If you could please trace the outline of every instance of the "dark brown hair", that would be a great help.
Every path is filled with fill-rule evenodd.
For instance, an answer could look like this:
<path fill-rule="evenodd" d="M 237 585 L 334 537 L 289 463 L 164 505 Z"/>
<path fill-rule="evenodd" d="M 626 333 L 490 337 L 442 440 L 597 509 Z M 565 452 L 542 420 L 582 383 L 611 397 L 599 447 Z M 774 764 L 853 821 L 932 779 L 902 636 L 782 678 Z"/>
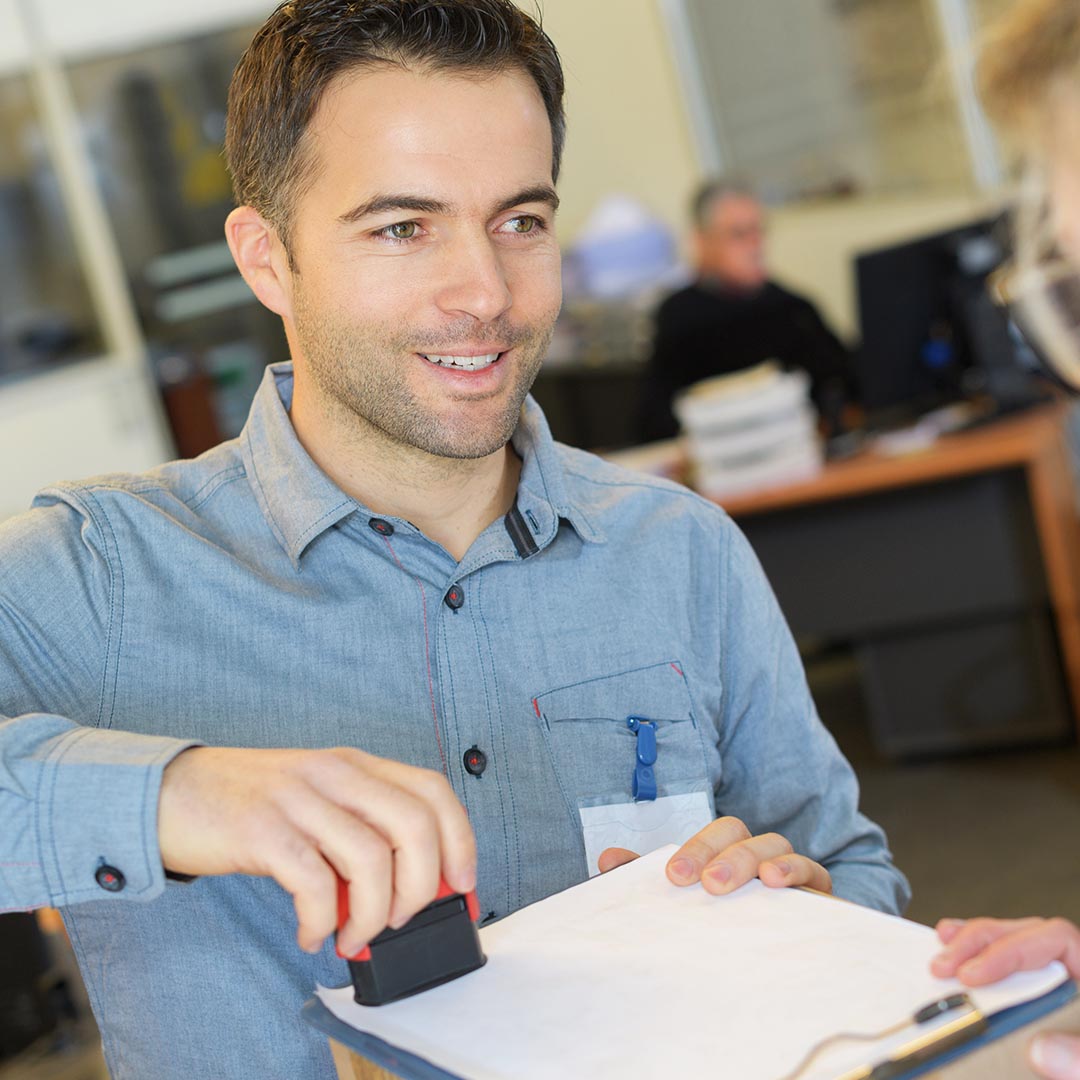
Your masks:
<path fill-rule="evenodd" d="M 273 225 L 288 250 L 290 213 L 317 165 L 305 145 L 305 134 L 328 85 L 338 75 L 358 68 L 387 64 L 444 72 L 491 74 L 515 68 L 524 69 L 535 81 L 547 110 L 553 137 L 553 179 L 557 179 L 565 137 L 564 76 L 556 48 L 537 22 L 509 0 L 289 0 L 279 6 L 258 31 L 236 67 L 229 90 L 225 150 L 237 204 L 252 206 Z"/>

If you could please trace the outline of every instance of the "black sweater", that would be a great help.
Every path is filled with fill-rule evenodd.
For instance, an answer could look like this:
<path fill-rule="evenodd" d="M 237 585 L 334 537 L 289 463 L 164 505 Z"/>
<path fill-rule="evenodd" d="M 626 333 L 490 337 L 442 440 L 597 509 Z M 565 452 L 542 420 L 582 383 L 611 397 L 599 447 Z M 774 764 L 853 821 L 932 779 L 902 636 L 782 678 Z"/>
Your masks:
<path fill-rule="evenodd" d="M 814 400 L 829 420 L 842 403 L 848 368 L 848 353 L 809 301 L 770 281 L 760 290 L 749 295 L 725 291 L 716 286 L 700 283 L 684 288 L 664 300 L 657 313 L 653 352 L 647 369 L 641 413 L 642 438 L 647 441 L 676 435 L 678 426 L 670 407 L 673 395 L 682 388 L 709 377 L 745 369 L 773 358 L 787 368 L 804 368 L 811 376 Z"/>

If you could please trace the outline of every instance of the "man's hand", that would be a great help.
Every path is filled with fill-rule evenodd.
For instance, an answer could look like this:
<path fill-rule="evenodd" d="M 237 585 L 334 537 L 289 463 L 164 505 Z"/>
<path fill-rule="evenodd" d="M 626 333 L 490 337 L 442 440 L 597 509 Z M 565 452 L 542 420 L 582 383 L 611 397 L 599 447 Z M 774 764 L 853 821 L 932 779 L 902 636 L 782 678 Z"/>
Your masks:
<path fill-rule="evenodd" d="M 795 853 L 789 841 L 775 833 L 752 836 L 744 823 L 735 817 L 724 817 L 712 822 L 684 844 L 667 863 L 667 876 L 675 885 L 686 886 L 701 882 L 707 892 L 717 895 L 728 894 L 756 877 L 770 888 L 805 886 L 827 893 L 832 891 L 831 877 L 825 868 L 807 857 Z M 601 853 L 597 863 L 602 873 L 638 858 L 634 852 L 619 848 L 610 848 Z"/>
<path fill-rule="evenodd" d="M 297 938 L 301 949 L 316 952 L 337 926 L 337 874 L 349 883 L 350 916 L 338 941 L 343 954 L 354 954 L 387 926 L 399 927 L 436 897 L 440 873 L 451 887 L 463 893 L 476 887 L 476 847 L 469 820 L 445 778 L 438 773 L 375 757 L 355 749 L 311 750 L 228 749 L 204 747 L 184 751 L 166 767 L 159 800 L 158 833 L 162 863 L 168 871 L 194 875 L 248 874 L 273 877 L 293 898 L 299 924 Z"/>
<path fill-rule="evenodd" d="M 939 978 L 955 977 L 965 984 L 973 987 L 995 982 L 1017 971 L 1039 969 L 1054 960 L 1061 961 L 1074 979 L 1080 977 L 1080 929 L 1065 919 L 1032 918 L 1009 920 L 980 918 L 972 920 L 944 919 L 937 924 L 937 932 L 946 949 L 932 960 L 931 971 Z M 1051 1080 L 1080 1080 L 1080 1037 L 1047 1032 L 1034 1038 L 1029 1051 L 1029 1061 L 1038 1074 Z"/>

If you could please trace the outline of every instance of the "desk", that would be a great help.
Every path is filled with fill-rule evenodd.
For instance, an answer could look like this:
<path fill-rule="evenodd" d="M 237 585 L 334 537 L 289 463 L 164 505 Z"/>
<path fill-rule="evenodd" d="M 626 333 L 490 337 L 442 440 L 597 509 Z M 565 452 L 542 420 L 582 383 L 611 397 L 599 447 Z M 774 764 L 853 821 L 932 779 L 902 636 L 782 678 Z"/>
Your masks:
<path fill-rule="evenodd" d="M 1053 405 L 942 438 L 926 451 L 897 458 L 871 453 L 828 465 L 814 480 L 751 495 L 720 500 L 754 545 L 796 636 L 850 641 L 859 661 L 875 739 L 883 753 L 901 755 L 1061 739 L 1080 722 L 1080 528 L 1066 433 L 1068 406 Z"/>
<path fill-rule="evenodd" d="M 394 1080 L 393 1075 L 359 1056 L 335 1041 L 330 1039 L 330 1044 L 338 1074 L 339 1080 Z"/>

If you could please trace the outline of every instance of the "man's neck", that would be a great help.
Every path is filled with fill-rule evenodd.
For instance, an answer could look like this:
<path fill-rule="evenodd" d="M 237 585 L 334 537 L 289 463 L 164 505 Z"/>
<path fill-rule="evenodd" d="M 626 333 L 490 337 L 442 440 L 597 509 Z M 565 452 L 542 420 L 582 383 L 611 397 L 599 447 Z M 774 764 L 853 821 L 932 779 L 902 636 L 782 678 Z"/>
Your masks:
<path fill-rule="evenodd" d="M 706 291 L 733 299 L 744 300 L 752 299 L 760 295 L 766 287 L 767 282 L 751 285 L 734 282 L 717 274 L 712 274 L 702 271 L 698 277 L 697 285 Z"/>
<path fill-rule="evenodd" d="M 397 444 L 356 416 L 329 415 L 320 398 L 308 395 L 296 385 L 290 415 L 298 439 L 318 466 L 346 493 L 377 514 L 408 520 L 430 539 L 440 544 L 460 563 L 471 544 L 494 521 L 506 514 L 514 504 L 522 462 L 509 444 L 486 458 L 461 460 L 436 457 L 415 448 Z"/>

